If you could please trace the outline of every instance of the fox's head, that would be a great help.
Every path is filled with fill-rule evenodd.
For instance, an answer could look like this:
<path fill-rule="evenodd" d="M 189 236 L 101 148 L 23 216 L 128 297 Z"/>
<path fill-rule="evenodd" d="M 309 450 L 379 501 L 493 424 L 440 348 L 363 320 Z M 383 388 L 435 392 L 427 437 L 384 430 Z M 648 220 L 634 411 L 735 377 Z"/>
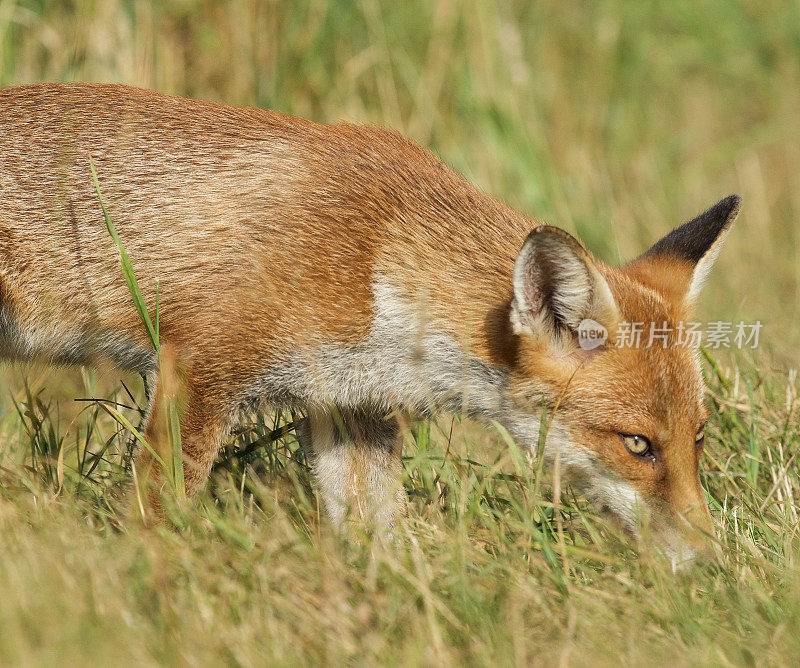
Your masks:
<path fill-rule="evenodd" d="M 650 520 L 650 526 L 674 558 L 703 533 L 713 534 L 713 527 L 697 471 L 703 449 L 707 416 L 698 347 L 690 320 L 691 308 L 739 210 L 741 198 L 732 194 L 698 217 L 671 232 L 639 258 L 620 268 L 611 268 L 593 259 L 580 243 L 564 231 L 548 226 L 536 228 L 527 238 L 515 262 L 512 322 L 519 339 L 518 367 L 511 381 L 512 400 L 527 413 L 544 398 L 552 416 L 545 454 L 559 459 L 563 471 L 594 500 L 613 511 L 636 534 L 643 511 Z"/>

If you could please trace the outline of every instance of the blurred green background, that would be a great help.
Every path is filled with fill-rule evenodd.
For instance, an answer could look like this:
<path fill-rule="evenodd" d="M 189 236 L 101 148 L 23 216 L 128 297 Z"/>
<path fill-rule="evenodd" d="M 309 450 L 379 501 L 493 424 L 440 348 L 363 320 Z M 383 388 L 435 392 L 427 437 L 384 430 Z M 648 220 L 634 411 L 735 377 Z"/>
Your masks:
<path fill-rule="evenodd" d="M 328 123 L 341 119 L 390 125 L 431 149 L 478 185 L 523 212 L 576 233 L 600 257 L 611 262 L 633 258 L 663 233 L 733 191 L 744 196 L 743 212 L 705 292 L 699 315 L 704 319 L 761 320 L 767 359 L 783 366 L 800 362 L 800 225 L 800 3 L 779 0 L 687 2 L 418 0 L 203 1 L 77 0 L 55 2 L 0 0 L 0 83 L 5 86 L 37 81 L 115 81 L 185 96 L 266 107 Z"/>

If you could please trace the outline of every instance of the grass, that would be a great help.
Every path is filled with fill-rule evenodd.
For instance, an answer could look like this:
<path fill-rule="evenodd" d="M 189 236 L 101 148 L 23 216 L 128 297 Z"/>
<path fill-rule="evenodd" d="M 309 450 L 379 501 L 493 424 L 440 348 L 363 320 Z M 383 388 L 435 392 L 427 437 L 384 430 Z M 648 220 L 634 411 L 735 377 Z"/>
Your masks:
<path fill-rule="evenodd" d="M 401 2 L 142 2 L 118 0 L 55 3 L 4 0 L 0 2 L 0 84 L 53 80 L 116 80 L 198 97 L 266 106 L 328 122 L 340 118 L 390 124 L 432 148 L 476 183 L 520 209 L 577 233 L 599 256 L 612 262 L 634 256 L 670 227 L 734 190 L 744 195 L 744 209 L 708 285 L 700 312 L 707 319 L 763 321 L 762 348 L 750 355 L 715 350 L 706 367 L 712 418 L 702 477 L 720 532 L 719 560 L 676 574 L 655 554 L 636 554 L 608 520 L 569 490 L 552 498 L 552 472 L 528 461 L 492 429 L 444 416 L 432 423 L 407 423 L 403 477 L 412 510 L 395 547 L 360 542 L 343 546 L 329 535 L 286 415 L 253 415 L 224 451 L 206 496 L 196 507 L 171 509 L 175 529 L 143 529 L 126 510 L 130 435 L 101 405 L 106 402 L 137 426 L 144 392 L 136 379 L 91 371 L 12 366 L 0 378 L 0 662 L 21 664 L 116 662 L 128 664 L 398 663 L 553 664 L 792 664 L 800 652 L 798 422 L 797 376 L 800 304 L 800 129 L 800 10 L 795 2 L 624 3 L 421 1 Z"/>
<path fill-rule="evenodd" d="M 308 470 L 290 432 L 243 459 L 236 456 L 256 434 L 266 436 L 280 427 L 255 414 L 217 467 L 209 493 L 197 507 L 172 511 L 176 528 L 146 530 L 127 516 L 117 495 L 130 436 L 91 402 L 68 431 L 40 392 L 30 391 L 3 420 L 2 502 L 0 506 L 0 588 L 0 653 L 6 662 L 24 663 L 122 660 L 126 663 L 342 663 L 600 663 L 665 661 L 686 664 L 790 663 L 800 649 L 794 630 L 800 620 L 800 583 L 795 565 L 798 550 L 796 453 L 800 444 L 796 415 L 799 406 L 794 381 L 776 377 L 767 383 L 745 376 L 735 379 L 711 378 L 710 402 L 714 410 L 703 481 L 721 529 L 720 560 L 676 575 L 656 554 L 635 554 L 605 518 L 568 491 L 555 508 L 546 471 L 541 474 L 512 448 L 498 447 L 499 435 L 456 419 L 408 425 L 403 478 L 412 506 L 397 545 L 387 548 L 367 542 L 341 546 L 327 531 L 311 488 Z M 111 400 L 131 402 L 122 389 Z"/>

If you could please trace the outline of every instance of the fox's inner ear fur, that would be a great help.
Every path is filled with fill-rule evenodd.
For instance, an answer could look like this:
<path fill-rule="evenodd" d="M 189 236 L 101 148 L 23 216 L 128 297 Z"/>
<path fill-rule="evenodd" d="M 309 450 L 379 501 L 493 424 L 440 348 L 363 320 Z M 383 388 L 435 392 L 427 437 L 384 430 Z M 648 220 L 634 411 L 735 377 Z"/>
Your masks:
<path fill-rule="evenodd" d="M 540 226 L 530 233 L 516 259 L 513 276 L 514 288 L 511 317 L 515 333 L 533 335 L 539 337 L 554 337 L 567 331 L 575 333 L 583 319 L 592 319 L 610 329 L 615 326 L 618 319 L 618 309 L 608 284 L 589 254 L 576 239 L 562 230 L 549 226 Z"/>
<path fill-rule="evenodd" d="M 644 263 L 648 261 L 661 259 L 668 261 L 682 260 L 692 268 L 688 283 L 685 287 L 685 297 L 690 304 L 697 298 L 720 251 L 724 240 L 740 209 L 741 199 L 740 195 L 732 194 L 719 202 L 697 217 L 677 228 L 660 240 L 637 261 Z"/>

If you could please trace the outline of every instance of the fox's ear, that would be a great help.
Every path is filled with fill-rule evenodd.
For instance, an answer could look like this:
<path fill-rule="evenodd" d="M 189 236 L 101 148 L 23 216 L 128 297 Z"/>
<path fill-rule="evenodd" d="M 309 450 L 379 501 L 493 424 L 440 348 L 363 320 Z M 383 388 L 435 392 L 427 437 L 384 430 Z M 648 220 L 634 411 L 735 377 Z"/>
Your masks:
<path fill-rule="evenodd" d="M 609 329 L 614 328 L 619 318 L 617 306 L 608 284 L 589 254 L 576 239 L 562 230 L 549 226 L 540 226 L 530 233 L 516 259 L 513 276 L 514 288 L 511 316 L 515 333 L 533 335 L 539 337 L 554 337 L 566 332 L 576 333 L 582 320 L 591 318 Z"/>
<path fill-rule="evenodd" d="M 741 199 L 740 195 L 732 194 L 719 202 L 697 217 L 675 229 L 659 241 L 638 260 L 644 262 L 662 259 L 666 262 L 681 261 L 690 268 L 688 283 L 683 285 L 686 299 L 692 303 L 698 295 L 721 249 L 724 240 L 740 209 Z"/>

